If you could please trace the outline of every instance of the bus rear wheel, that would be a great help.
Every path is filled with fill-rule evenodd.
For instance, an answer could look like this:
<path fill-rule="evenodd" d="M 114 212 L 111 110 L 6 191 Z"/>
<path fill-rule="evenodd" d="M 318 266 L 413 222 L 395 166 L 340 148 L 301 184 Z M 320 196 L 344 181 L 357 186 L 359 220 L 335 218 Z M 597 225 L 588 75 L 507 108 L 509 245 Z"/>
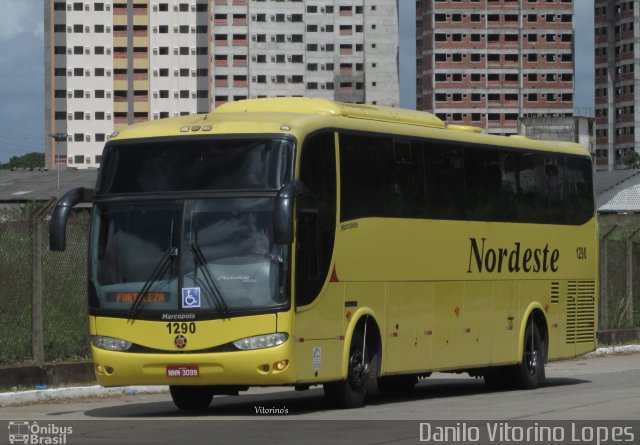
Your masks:
<path fill-rule="evenodd" d="M 213 392 L 209 387 L 195 386 L 170 386 L 170 393 L 174 403 L 180 410 L 204 410 L 209 406 L 213 398 Z"/>
<path fill-rule="evenodd" d="M 536 389 L 545 379 L 545 345 L 541 334 L 537 324 L 530 321 L 525 332 L 522 359 L 520 364 L 513 367 L 510 374 L 511 380 L 514 387 L 518 389 Z"/>

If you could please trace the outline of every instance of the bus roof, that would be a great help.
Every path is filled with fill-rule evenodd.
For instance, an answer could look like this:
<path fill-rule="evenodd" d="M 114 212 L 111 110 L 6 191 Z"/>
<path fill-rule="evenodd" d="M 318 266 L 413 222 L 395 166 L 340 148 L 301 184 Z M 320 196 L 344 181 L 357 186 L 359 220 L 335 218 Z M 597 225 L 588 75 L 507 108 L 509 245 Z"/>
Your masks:
<path fill-rule="evenodd" d="M 300 97 L 280 97 L 273 98 L 249 99 L 226 103 L 207 114 L 191 115 L 150 121 L 126 127 L 113 135 L 110 139 L 119 139 L 249 133 L 275 134 L 279 133 L 303 136 L 306 132 L 324 128 L 341 128 L 363 131 L 378 131 L 397 135 L 519 148 L 568 153 L 589 156 L 588 152 L 579 143 L 533 140 L 524 136 L 516 135 L 510 137 L 482 134 L 480 128 L 460 125 L 445 125 L 439 118 L 427 112 L 365 104 L 355 104 L 336 102 L 325 99 Z"/>

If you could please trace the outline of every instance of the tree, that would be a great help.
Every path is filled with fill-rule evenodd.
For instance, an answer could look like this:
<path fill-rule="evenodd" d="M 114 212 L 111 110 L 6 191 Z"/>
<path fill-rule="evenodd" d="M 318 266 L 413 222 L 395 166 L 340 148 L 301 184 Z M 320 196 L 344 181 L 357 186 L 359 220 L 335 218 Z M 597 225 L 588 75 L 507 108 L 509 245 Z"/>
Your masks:
<path fill-rule="evenodd" d="M 11 157 L 8 163 L 0 165 L 2 169 L 21 168 L 31 169 L 40 168 L 45 166 L 45 157 L 44 153 L 36 152 L 32 152 L 21 156 L 15 156 Z"/>
<path fill-rule="evenodd" d="M 625 154 L 623 159 L 623 163 L 628 167 L 633 168 L 637 168 L 640 163 L 640 154 L 631 148 L 630 150 L 627 150 Z"/>

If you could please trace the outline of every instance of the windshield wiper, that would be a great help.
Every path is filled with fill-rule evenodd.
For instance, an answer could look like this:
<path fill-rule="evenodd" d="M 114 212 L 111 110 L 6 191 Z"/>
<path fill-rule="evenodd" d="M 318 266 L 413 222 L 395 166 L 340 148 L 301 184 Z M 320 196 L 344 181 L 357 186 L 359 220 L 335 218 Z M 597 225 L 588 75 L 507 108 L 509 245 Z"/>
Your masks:
<path fill-rule="evenodd" d="M 209 269 L 207 261 L 198 244 L 195 241 L 188 245 L 194 257 L 197 267 L 201 269 L 203 273 L 204 283 L 207 288 L 207 295 L 210 299 L 212 295 L 217 307 L 222 309 L 226 317 L 229 312 L 228 306 Z M 195 281 L 195 275 L 194 277 L 194 283 Z"/>
<path fill-rule="evenodd" d="M 171 263 L 172 258 L 178 255 L 178 249 L 171 245 L 165 252 L 138 294 L 130 307 L 128 319 L 130 320 L 136 318 L 142 307 L 144 301 L 144 297 L 148 294 L 153 284 L 161 277 L 165 274 Z"/>

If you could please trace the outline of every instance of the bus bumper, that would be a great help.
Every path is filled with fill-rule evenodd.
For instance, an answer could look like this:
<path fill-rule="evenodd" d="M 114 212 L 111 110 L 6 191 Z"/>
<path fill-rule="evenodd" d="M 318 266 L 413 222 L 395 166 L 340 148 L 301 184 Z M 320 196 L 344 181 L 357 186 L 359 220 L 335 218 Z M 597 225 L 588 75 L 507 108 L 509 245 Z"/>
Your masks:
<path fill-rule="evenodd" d="M 92 347 L 96 376 L 99 384 L 106 387 L 134 385 L 197 385 L 262 386 L 295 384 L 295 372 L 293 365 L 292 349 L 289 341 L 276 347 L 254 350 L 208 353 L 172 354 L 150 353 L 133 353 L 104 350 Z"/>

